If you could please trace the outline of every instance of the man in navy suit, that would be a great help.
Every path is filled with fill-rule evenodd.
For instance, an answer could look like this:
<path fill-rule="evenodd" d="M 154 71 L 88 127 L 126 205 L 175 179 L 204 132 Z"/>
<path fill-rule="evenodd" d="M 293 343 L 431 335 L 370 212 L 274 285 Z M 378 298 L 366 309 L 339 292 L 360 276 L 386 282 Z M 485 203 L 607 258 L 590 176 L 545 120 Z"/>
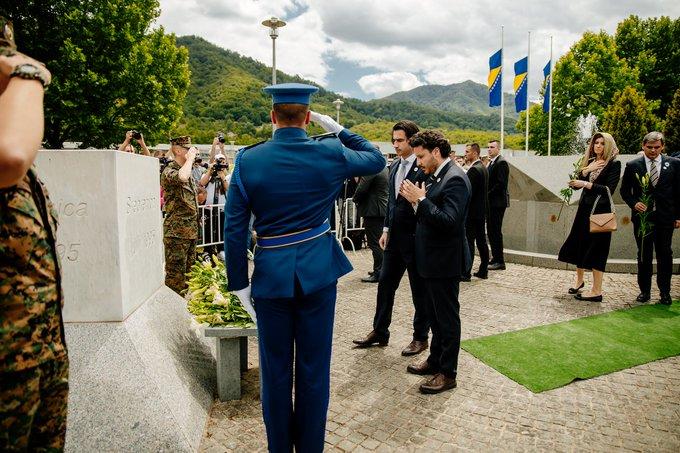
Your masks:
<path fill-rule="evenodd" d="M 345 179 L 379 173 L 385 167 L 385 159 L 377 149 L 362 137 L 343 128 L 329 117 L 309 111 L 310 97 L 318 88 L 301 84 L 279 84 L 264 89 L 273 96 L 272 122 L 277 128 L 271 140 L 240 150 L 236 158 L 226 205 L 225 237 L 227 256 L 228 289 L 236 294 L 246 307 L 251 303 L 251 285 L 258 327 L 262 407 L 270 452 L 322 452 L 324 445 L 325 426 L 329 397 L 330 362 L 337 279 L 352 270 L 351 265 L 331 233 L 327 217 Z M 258 234 L 252 283 L 249 285 L 246 240 L 251 213 L 255 215 L 254 228 Z M 331 133 L 318 139 L 309 138 L 305 130 L 311 119 Z M 295 401 L 291 400 L 295 373 Z"/>
<path fill-rule="evenodd" d="M 652 273 L 652 261 L 653 249 L 656 248 L 657 266 L 657 283 L 660 293 L 660 304 L 670 305 L 672 300 L 670 293 L 672 268 L 672 236 L 675 228 L 680 228 L 680 161 L 675 158 L 662 155 L 664 148 L 664 135 L 659 132 L 650 132 L 644 137 L 642 147 L 644 155 L 630 161 L 626 165 L 622 179 L 620 191 L 622 198 L 631 209 L 635 238 L 638 248 L 637 260 L 638 266 L 638 284 L 640 292 L 636 300 L 642 303 L 650 300 Z M 640 201 L 642 191 L 638 179 L 648 174 L 650 178 L 652 203 L 649 207 Z M 640 223 L 639 213 L 652 210 L 647 219 L 652 223 L 650 234 L 643 238 L 639 235 Z"/>
<path fill-rule="evenodd" d="M 376 301 L 376 311 L 373 322 L 373 329 L 366 337 L 352 341 L 360 348 L 370 347 L 375 345 L 384 346 L 388 344 L 390 334 L 389 329 L 391 322 L 395 293 L 405 272 L 408 271 L 409 280 L 414 307 L 413 332 L 412 340 L 401 353 L 405 356 L 415 355 L 428 348 L 429 323 L 425 305 L 425 292 L 422 279 L 417 272 L 414 253 L 415 239 L 416 217 L 411 205 L 399 192 L 402 181 L 422 182 L 425 176 L 416 163 L 416 158 L 408 140 L 419 130 L 417 125 L 411 121 L 404 120 L 394 124 L 392 132 L 392 143 L 398 157 L 390 165 L 387 211 L 382 235 L 379 241 L 380 245 L 385 251 L 378 286 Z"/>
<path fill-rule="evenodd" d="M 425 130 L 415 135 L 409 140 L 418 160 L 418 164 L 429 177 L 426 182 L 417 184 L 407 181 L 402 185 L 401 194 L 413 205 L 417 219 L 415 242 L 415 253 L 417 269 L 424 281 L 427 297 L 428 314 L 432 330 L 432 339 L 429 358 L 421 362 L 407 367 L 409 373 L 421 375 L 434 375 L 420 385 L 420 392 L 430 394 L 439 393 L 456 387 L 457 365 L 460 346 L 461 330 L 458 295 L 461 276 L 469 268 L 471 259 L 465 232 L 465 226 L 471 194 L 471 185 L 464 171 L 450 160 L 451 146 L 442 134 L 436 131 Z"/>

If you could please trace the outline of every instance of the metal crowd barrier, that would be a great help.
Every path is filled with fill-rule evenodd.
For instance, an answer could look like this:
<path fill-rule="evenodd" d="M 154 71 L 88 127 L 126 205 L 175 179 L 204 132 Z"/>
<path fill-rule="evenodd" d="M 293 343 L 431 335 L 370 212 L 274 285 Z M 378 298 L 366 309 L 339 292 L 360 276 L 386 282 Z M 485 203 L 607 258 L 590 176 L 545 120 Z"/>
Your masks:
<path fill-rule="evenodd" d="M 203 205 L 199 206 L 199 238 L 197 247 L 204 247 L 223 244 L 224 218 L 224 205 L 212 204 L 214 205 Z M 352 240 L 348 237 L 348 233 L 352 231 L 359 231 L 363 230 L 363 219 L 358 216 L 355 203 L 350 199 L 343 200 L 341 199 L 334 202 L 334 220 L 331 227 L 331 232 L 341 245 L 343 240 L 347 239 L 353 251 L 355 250 Z"/>

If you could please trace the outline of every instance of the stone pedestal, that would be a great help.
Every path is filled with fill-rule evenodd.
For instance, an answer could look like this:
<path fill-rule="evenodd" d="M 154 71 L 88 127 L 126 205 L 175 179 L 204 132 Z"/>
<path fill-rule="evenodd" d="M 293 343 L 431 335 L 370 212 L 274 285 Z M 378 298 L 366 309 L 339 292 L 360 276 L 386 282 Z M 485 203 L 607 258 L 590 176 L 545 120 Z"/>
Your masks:
<path fill-rule="evenodd" d="M 108 150 L 102 151 L 92 150 L 82 151 L 60 150 L 39 152 L 36 162 L 39 176 L 46 184 L 58 213 L 60 222 L 57 237 L 57 247 L 63 270 L 63 286 L 65 299 L 64 319 L 68 322 L 122 321 L 163 285 L 162 224 L 160 201 L 159 163 L 155 158 Z"/>

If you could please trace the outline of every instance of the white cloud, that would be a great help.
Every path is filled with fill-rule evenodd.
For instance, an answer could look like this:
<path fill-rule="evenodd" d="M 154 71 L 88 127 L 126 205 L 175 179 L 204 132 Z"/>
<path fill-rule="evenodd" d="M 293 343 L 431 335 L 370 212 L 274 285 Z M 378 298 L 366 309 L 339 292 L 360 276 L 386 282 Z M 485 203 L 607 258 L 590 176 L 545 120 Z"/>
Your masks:
<path fill-rule="evenodd" d="M 414 74 L 407 72 L 391 72 L 387 73 L 382 73 L 367 75 L 360 78 L 358 83 L 364 92 L 371 94 L 377 97 L 383 97 L 396 92 L 410 90 L 424 84 Z"/>
<path fill-rule="evenodd" d="M 680 2 L 673 0 L 582 0 L 563 1 L 525 0 L 517 2 L 504 2 L 500 0 L 462 0 L 454 2 L 443 0 L 373 0 L 369 2 L 361 0 L 161 0 L 162 12 L 159 23 L 178 35 L 195 34 L 223 47 L 271 65 L 271 39 L 261 21 L 272 15 L 285 18 L 292 11 L 297 11 L 281 31 L 277 42 L 277 67 L 287 73 L 300 75 L 325 85 L 330 69 L 323 59 L 329 55 L 374 71 L 374 75 L 362 77 L 358 82 L 367 93 L 378 96 L 403 83 L 411 88 L 422 83 L 448 84 L 469 79 L 486 84 L 489 56 L 500 47 L 500 26 L 505 24 L 505 92 L 512 89 L 512 64 L 527 54 L 527 31 L 532 30 L 530 93 L 536 93 L 542 81 L 542 69 L 549 57 L 549 38 L 554 36 L 554 56 L 556 61 L 586 30 L 614 32 L 617 24 L 631 14 L 647 17 L 665 15 L 680 17 Z M 403 75 L 388 77 L 389 72 Z"/>

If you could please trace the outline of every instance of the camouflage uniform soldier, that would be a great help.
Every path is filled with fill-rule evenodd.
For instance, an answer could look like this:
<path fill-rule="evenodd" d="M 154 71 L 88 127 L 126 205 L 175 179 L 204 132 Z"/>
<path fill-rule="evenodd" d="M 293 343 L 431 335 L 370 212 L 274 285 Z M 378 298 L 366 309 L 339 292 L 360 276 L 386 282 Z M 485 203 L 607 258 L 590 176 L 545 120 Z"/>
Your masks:
<path fill-rule="evenodd" d="M 50 72 L 36 61 L 16 52 L 11 41 L 11 25 L 0 16 L 0 137 L 4 138 L 0 146 L 0 451 L 64 450 L 68 385 L 68 360 L 61 313 L 63 301 L 59 263 L 55 241 L 57 221 L 55 211 L 44 186 L 30 167 L 40 146 L 43 132 L 43 89 L 50 81 Z"/>
<path fill-rule="evenodd" d="M 174 159 L 164 170 L 161 177 L 161 184 L 164 190 L 165 207 L 164 234 L 165 260 L 165 284 L 176 292 L 180 293 L 186 288 L 186 275 L 195 261 L 198 232 L 198 207 L 196 199 L 196 187 L 195 182 L 191 176 L 191 172 L 197 149 L 191 146 L 191 139 L 188 135 L 171 139 L 171 149 Z"/>

